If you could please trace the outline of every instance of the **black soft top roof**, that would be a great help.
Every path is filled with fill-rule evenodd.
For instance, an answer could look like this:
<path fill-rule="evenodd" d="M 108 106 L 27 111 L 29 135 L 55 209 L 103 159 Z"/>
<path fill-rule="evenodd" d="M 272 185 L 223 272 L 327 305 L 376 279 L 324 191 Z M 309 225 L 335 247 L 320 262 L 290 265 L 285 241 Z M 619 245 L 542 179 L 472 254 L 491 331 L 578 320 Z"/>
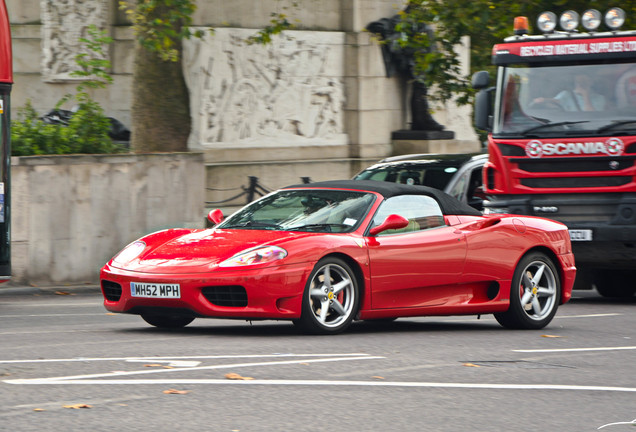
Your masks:
<path fill-rule="evenodd" d="M 418 185 L 409 185 L 389 182 L 370 180 L 334 180 L 305 184 L 299 184 L 285 187 L 284 189 L 309 188 L 313 188 L 322 189 L 326 188 L 347 189 L 376 192 L 387 198 L 400 195 L 424 195 L 432 197 L 437 200 L 444 215 L 470 215 L 481 216 L 482 214 L 472 207 L 459 201 L 451 196 L 437 189 Z"/>

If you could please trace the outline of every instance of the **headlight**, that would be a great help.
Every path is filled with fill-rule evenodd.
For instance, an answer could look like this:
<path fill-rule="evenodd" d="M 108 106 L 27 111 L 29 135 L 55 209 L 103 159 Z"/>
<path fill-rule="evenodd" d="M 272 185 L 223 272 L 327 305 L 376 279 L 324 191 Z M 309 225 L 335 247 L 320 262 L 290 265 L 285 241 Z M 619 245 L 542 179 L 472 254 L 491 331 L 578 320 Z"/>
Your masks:
<path fill-rule="evenodd" d="M 547 11 L 540 14 L 537 20 L 537 25 L 540 30 L 545 33 L 551 33 L 556 26 L 557 19 L 556 15 L 552 12 Z"/>
<path fill-rule="evenodd" d="M 127 264 L 134 259 L 140 255 L 146 247 L 146 243 L 142 241 L 135 241 L 127 246 L 118 254 L 113 258 L 113 262 L 122 265 Z"/>
<path fill-rule="evenodd" d="M 600 26 L 602 17 L 600 12 L 595 9 L 588 9 L 582 16 L 581 20 L 584 28 L 589 31 L 594 31 Z"/>
<path fill-rule="evenodd" d="M 605 18 L 605 22 L 606 26 L 613 30 L 617 30 L 624 24 L 625 20 L 625 12 L 621 8 L 615 7 L 607 11 Z"/>
<path fill-rule="evenodd" d="M 287 251 L 279 247 L 273 246 L 266 246 L 247 250 L 240 253 L 226 260 L 219 264 L 219 267 L 240 267 L 252 265 L 268 263 L 285 258 L 287 255 Z"/>
<path fill-rule="evenodd" d="M 568 10 L 561 15 L 559 22 L 562 29 L 569 32 L 574 32 L 578 26 L 580 17 L 577 12 L 572 10 Z"/>

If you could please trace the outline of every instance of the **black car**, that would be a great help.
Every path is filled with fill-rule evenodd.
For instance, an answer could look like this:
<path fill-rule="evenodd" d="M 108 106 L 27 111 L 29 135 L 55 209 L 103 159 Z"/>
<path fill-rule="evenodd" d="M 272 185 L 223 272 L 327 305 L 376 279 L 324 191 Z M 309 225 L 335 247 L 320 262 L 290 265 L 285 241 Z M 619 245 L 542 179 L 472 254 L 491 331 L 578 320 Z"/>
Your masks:
<path fill-rule="evenodd" d="M 387 158 L 365 169 L 355 176 L 353 180 L 373 180 L 409 184 L 423 185 L 436 188 L 441 190 L 481 211 L 485 197 L 483 192 L 482 169 L 489 156 L 484 153 L 472 153 L 470 154 L 415 154 L 398 156 Z"/>

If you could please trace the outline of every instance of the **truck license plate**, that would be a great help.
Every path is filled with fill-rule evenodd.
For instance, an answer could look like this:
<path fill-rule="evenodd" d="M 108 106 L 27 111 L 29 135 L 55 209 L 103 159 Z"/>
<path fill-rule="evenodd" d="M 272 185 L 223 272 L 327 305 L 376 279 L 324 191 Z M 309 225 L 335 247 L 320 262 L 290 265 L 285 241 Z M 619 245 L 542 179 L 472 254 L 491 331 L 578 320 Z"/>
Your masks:
<path fill-rule="evenodd" d="M 573 230 L 569 230 L 570 237 L 571 241 L 592 241 L 592 230 L 590 229 L 575 229 Z"/>
<path fill-rule="evenodd" d="M 180 298 L 180 285 L 178 284 L 143 283 L 135 282 L 130 283 L 131 296 L 135 297 L 156 298 Z"/>

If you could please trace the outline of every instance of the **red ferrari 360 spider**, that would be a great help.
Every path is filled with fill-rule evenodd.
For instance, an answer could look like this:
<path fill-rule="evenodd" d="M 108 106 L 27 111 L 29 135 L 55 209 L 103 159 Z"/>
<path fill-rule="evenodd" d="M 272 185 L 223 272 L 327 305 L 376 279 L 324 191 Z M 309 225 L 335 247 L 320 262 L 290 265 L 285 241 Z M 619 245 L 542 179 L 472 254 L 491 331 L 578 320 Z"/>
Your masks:
<path fill-rule="evenodd" d="M 108 311 L 138 314 L 149 324 L 160 327 L 183 327 L 197 317 L 290 320 L 307 332 L 329 334 L 343 331 L 354 321 L 430 315 L 494 314 L 498 322 L 508 328 L 540 329 L 552 320 L 559 304 L 569 301 L 576 271 L 568 231 L 564 225 L 547 219 L 512 215 L 484 215 L 436 189 L 374 181 L 333 181 L 286 187 L 253 202 L 224 220 L 220 211 L 212 211 L 208 217 L 217 225 L 210 229 L 169 229 L 151 234 L 129 244 L 101 269 L 101 284 Z"/>

